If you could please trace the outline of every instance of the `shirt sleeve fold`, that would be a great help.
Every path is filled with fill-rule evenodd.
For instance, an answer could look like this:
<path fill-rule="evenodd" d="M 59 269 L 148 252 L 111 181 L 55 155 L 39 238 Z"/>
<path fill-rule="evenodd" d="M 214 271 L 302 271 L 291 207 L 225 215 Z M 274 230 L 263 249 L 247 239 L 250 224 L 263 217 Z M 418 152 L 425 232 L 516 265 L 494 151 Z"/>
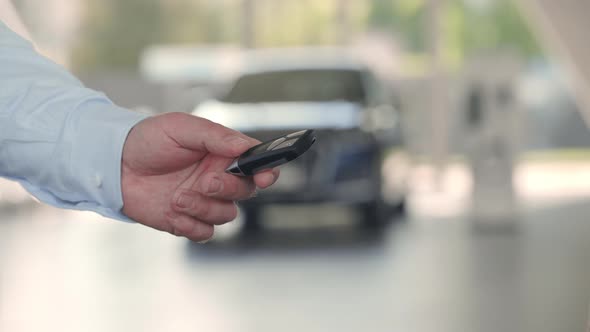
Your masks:
<path fill-rule="evenodd" d="M 146 116 L 116 106 L 104 94 L 86 88 L 63 68 L 38 54 L 30 44 L 11 31 L 0 21 L 0 175 L 20 182 L 29 192 L 43 202 L 62 208 L 94 211 L 104 216 L 125 221 L 130 220 L 121 213 L 123 205 L 121 189 L 121 163 L 123 147 L 129 131 Z"/>

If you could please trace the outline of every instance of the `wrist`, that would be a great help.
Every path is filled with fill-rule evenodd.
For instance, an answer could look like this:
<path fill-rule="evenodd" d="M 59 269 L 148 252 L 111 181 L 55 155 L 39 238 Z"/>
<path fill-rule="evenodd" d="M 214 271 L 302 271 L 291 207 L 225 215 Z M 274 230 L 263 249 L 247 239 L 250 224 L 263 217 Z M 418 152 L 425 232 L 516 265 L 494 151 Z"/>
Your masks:
<path fill-rule="evenodd" d="M 71 128 L 75 128 L 73 135 L 76 139 L 72 149 L 72 159 L 76 164 L 71 165 L 72 175 L 79 180 L 83 187 L 76 190 L 85 193 L 88 201 L 94 202 L 113 214 L 108 217 L 118 217 L 123 206 L 122 182 L 123 148 L 128 135 L 132 128 L 146 116 L 141 115 L 102 101 L 88 102 L 82 106 L 77 115 L 70 124 Z"/>

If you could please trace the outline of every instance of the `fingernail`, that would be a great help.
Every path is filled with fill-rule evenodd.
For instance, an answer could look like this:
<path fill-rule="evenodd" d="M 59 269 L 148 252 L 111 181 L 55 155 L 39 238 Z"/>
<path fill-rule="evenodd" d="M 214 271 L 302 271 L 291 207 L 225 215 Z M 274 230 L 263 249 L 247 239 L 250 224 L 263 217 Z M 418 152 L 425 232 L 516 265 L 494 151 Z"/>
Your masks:
<path fill-rule="evenodd" d="M 264 173 L 266 174 L 262 174 L 264 182 L 268 185 L 270 185 L 275 181 L 275 177 L 273 173 Z"/>
<path fill-rule="evenodd" d="M 207 189 L 206 193 L 209 194 L 215 194 L 221 191 L 223 184 L 221 180 L 217 177 L 214 177 L 210 179 Z"/>
<path fill-rule="evenodd" d="M 250 144 L 247 140 L 241 137 L 237 136 L 233 136 L 227 140 L 228 143 L 235 146 L 249 146 Z"/>
<path fill-rule="evenodd" d="M 184 194 L 180 196 L 177 201 L 177 206 L 183 209 L 185 209 L 191 207 L 192 203 L 192 198 L 187 195 L 184 195 Z"/>

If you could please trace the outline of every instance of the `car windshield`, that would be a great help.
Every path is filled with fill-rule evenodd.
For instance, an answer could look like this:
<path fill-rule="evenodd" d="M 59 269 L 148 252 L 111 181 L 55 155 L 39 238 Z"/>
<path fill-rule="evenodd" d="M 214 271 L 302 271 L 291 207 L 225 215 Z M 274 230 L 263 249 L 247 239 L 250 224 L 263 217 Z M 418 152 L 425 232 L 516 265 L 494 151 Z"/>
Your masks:
<path fill-rule="evenodd" d="M 291 71 L 269 72 L 245 75 L 240 78 L 222 101 L 229 103 L 253 103 L 276 102 L 312 102 L 345 101 L 362 104 L 366 104 L 366 94 L 363 87 L 361 72 L 356 70 L 299 70 Z"/>

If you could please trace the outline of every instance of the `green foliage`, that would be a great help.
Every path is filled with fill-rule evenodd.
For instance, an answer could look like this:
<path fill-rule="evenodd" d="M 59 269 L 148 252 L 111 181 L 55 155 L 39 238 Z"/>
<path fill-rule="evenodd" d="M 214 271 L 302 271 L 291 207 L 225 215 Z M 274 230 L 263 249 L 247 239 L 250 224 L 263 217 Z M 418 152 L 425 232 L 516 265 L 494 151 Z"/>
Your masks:
<path fill-rule="evenodd" d="M 269 47 L 320 44 L 329 44 L 333 42 L 333 26 L 335 5 L 333 7 L 333 2 L 312 0 L 279 1 L 273 0 L 258 0 L 256 3 L 257 14 L 254 20 L 255 34 L 255 43 L 257 47 Z"/>
<path fill-rule="evenodd" d="M 131 71 L 136 70 L 139 57 L 142 51 L 147 47 L 154 44 L 169 43 L 217 43 L 229 40 L 238 40 L 239 22 L 236 17 L 226 13 L 227 8 L 217 5 L 210 5 L 210 1 L 179 0 L 172 2 L 157 0 L 104 0 L 98 1 L 86 0 L 87 8 L 87 16 L 81 32 L 80 41 L 74 51 L 73 56 L 73 64 L 75 69 L 79 71 L 91 71 L 106 68 Z M 238 13 L 235 9 L 229 13 Z"/>
<path fill-rule="evenodd" d="M 487 11 L 482 12 L 467 6 L 461 1 L 454 0 L 447 10 L 447 18 L 454 22 L 449 32 L 450 36 L 455 36 L 454 42 L 448 46 L 459 48 L 460 53 L 467 55 L 484 50 L 507 48 L 517 51 L 526 56 L 532 56 L 540 54 L 540 49 L 533 35 L 511 0 L 496 0 Z"/>
<path fill-rule="evenodd" d="M 88 14 L 80 34 L 80 41 L 73 53 L 74 67 L 79 70 L 95 70 L 103 68 L 135 70 L 141 50 L 154 43 L 240 43 L 241 27 L 241 0 L 85 0 Z M 496 0 L 484 11 L 466 5 L 463 0 L 447 0 L 442 21 L 445 59 L 451 66 L 460 66 L 466 56 L 472 53 L 508 47 L 519 51 L 526 56 L 536 56 L 541 52 L 536 41 L 522 17 L 510 0 Z M 336 0 L 328 1 L 306 0 L 256 0 L 253 25 L 256 47 L 271 47 L 292 45 L 333 44 L 338 41 Z M 415 54 L 423 54 L 427 51 L 426 38 L 426 0 L 350 0 L 351 25 L 348 31 L 354 34 L 377 29 L 386 32 L 399 39 L 408 52 Z"/>
<path fill-rule="evenodd" d="M 162 27 L 163 23 L 161 13 L 160 0 L 103 0 L 99 1 L 87 1 L 88 11 L 88 17 L 82 29 L 79 44 L 73 55 L 73 64 L 75 69 L 98 69 L 102 67 L 130 69 L 135 67 L 139 53 L 145 46 L 161 40 Z"/>
<path fill-rule="evenodd" d="M 370 28 L 374 28 L 389 32 L 398 37 L 401 37 L 404 44 L 410 52 L 424 52 L 426 47 L 425 42 L 426 39 L 424 35 L 425 31 L 424 4 L 424 0 L 373 0 L 367 23 Z"/>
<path fill-rule="evenodd" d="M 442 33 L 444 53 L 447 60 L 451 65 L 460 65 L 465 57 L 474 53 L 498 49 L 509 48 L 522 54 L 527 57 L 540 55 L 541 51 L 538 44 L 523 18 L 511 0 L 496 0 L 484 11 L 467 6 L 462 0 L 447 0 L 443 10 Z M 373 0 L 367 23 L 370 27 L 393 33 L 401 38 L 403 43 L 409 51 L 417 53 L 427 52 L 425 22 L 426 0 Z"/>

